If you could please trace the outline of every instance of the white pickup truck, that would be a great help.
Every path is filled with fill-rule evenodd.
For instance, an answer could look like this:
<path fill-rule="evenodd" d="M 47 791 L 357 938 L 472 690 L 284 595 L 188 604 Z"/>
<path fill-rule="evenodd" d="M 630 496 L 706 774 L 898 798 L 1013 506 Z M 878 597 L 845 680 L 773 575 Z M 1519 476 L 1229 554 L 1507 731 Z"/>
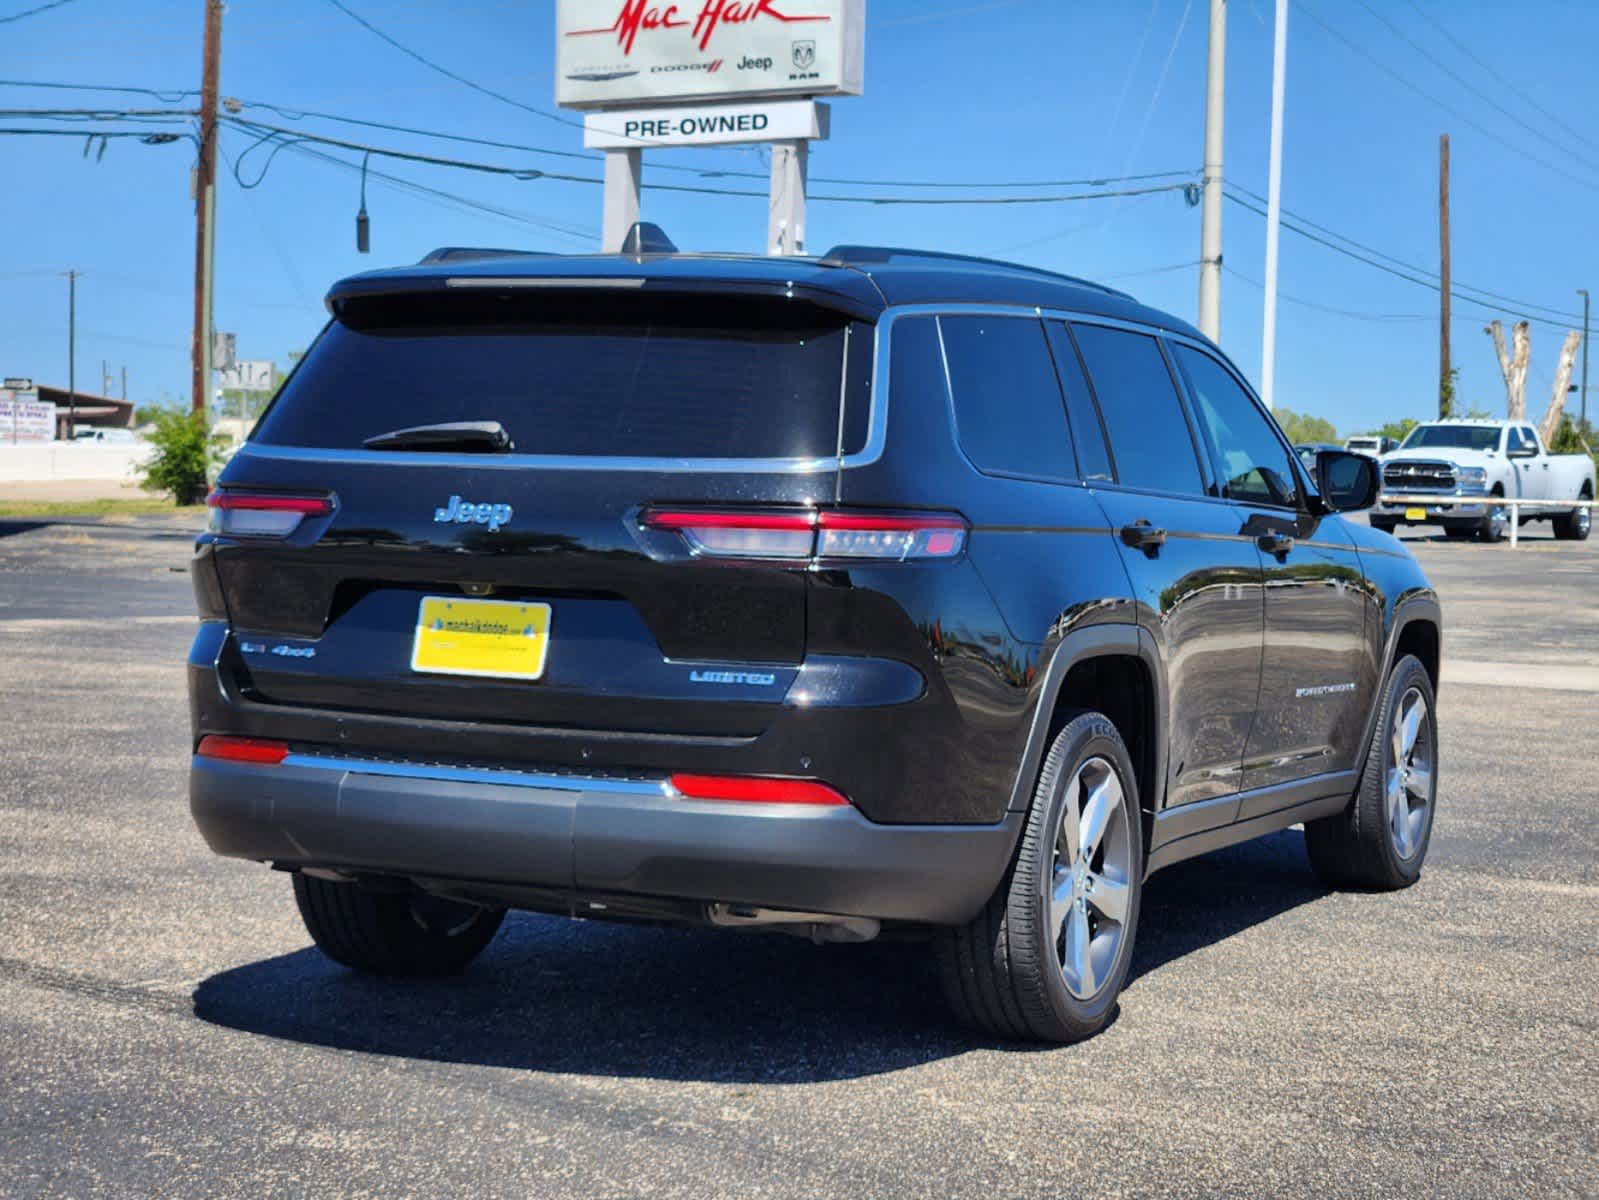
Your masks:
<path fill-rule="evenodd" d="M 1486 541 L 1499 541 L 1509 528 L 1509 508 L 1484 504 L 1482 496 L 1518 497 L 1529 500 L 1592 500 L 1596 494 L 1594 461 L 1585 453 L 1550 455 L 1530 423 L 1486 420 L 1448 420 L 1417 425 L 1398 449 L 1382 457 L 1382 493 L 1368 520 L 1373 527 L 1390 532 L 1400 524 L 1440 523 L 1451 538 L 1478 537 Z M 1550 519 L 1557 539 L 1586 540 L 1591 524 L 1591 508 L 1521 508 L 1520 521 Z M 1389 503 L 1389 496 L 1426 497 L 1424 501 Z"/>

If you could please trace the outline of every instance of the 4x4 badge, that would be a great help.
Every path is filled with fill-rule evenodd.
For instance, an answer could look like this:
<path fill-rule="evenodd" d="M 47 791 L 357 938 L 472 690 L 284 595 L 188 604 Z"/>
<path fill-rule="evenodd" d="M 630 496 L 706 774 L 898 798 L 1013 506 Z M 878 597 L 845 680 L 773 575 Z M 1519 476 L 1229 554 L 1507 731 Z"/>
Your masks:
<path fill-rule="evenodd" d="M 489 532 L 496 532 L 511 520 L 514 511 L 511 505 L 496 503 L 475 503 L 464 501 L 458 495 L 452 495 L 446 506 L 435 509 L 434 523 L 450 523 L 487 525 Z"/>

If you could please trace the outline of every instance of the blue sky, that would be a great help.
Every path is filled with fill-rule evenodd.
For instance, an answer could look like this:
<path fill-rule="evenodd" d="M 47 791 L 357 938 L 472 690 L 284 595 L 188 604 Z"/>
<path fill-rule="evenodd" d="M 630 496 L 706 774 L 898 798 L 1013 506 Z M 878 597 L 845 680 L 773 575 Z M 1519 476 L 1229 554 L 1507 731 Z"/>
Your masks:
<path fill-rule="evenodd" d="M 1576 287 L 1599 287 L 1599 255 L 1591 230 L 1599 194 L 1599 85 L 1588 61 L 1599 42 L 1599 3 L 1533 0 L 1515 6 L 1464 0 L 1295 0 L 1289 18 L 1284 207 L 1406 263 L 1436 269 L 1437 135 L 1451 133 L 1455 280 L 1564 313 L 1581 313 Z M 815 178 L 984 182 L 1195 172 L 1201 163 L 1207 0 L 869 0 L 865 96 L 835 101 L 831 139 L 812 152 L 813 194 L 868 192 Z M 66 268 L 79 268 L 78 384 L 92 391 L 101 361 L 128 370 L 131 398 L 187 397 L 193 239 L 189 146 L 112 142 L 101 160 L 75 139 L 6 137 L 0 261 L 0 372 L 66 383 Z M 341 274 L 415 259 L 439 244 L 484 244 L 567 251 L 597 248 L 601 189 L 588 184 L 517 180 L 373 159 L 373 169 L 495 209 L 491 212 L 373 178 L 367 187 L 374 253 L 354 252 L 359 172 L 293 151 L 244 156 L 242 188 L 230 169 L 251 142 L 227 130 L 219 205 L 216 323 L 238 333 L 240 356 L 285 359 L 322 325 L 321 293 Z M 581 153 L 581 131 L 469 90 L 389 47 L 325 0 L 231 0 L 224 25 L 223 96 Z M 1286 298 L 1279 312 L 1278 404 L 1332 418 L 1342 432 L 1433 409 L 1437 367 L 1436 294 L 1284 231 L 1280 285 Z M 807 243 L 878 242 L 1005 256 L 1110 282 L 1191 321 L 1196 313 L 1199 211 L 1171 192 L 1142 197 L 1007 207 L 911 207 L 812 201 Z M 0 27 L 7 79 L 182 89 L 198 87 L 202 6 L 199 0 L 76 0 Z M 454 71 L 543 109 L 553 109 L 553 0 L 346 0 L 375 25 Z M 1226 175 L 1243 189 L 1266 192 L 1272 0 L 1229 0 Z M 1232 203 L 1225 208 L 1222 344 L 1252 378 L 1259 378 L 1264 221 Z M 766 200 L 645 192 L 644 211 L 686 248 L 760 251 Z M 337 136 L 451 156 L 597 175 L 599 165 L 460 145 L 247 109 L 245 115 Z M 1457 304 L 1453 343 L 1465 401 L 1501 410 L 1504 397 L 1481 305 Z M 645 182 L 693 181 L 656 165 L 762 172 L 758 150 L 666 150 L 646 156 Z M 161 106 L 149 97 L 4 86 L 0 107 Z M 1528 407 L 1546 405 L 1561 330 L 1535 323 Z M 763 181 L 722 179 L 710 183 L 765 192 Z M 1 19 L 38 0 L 0 0 Z"/>

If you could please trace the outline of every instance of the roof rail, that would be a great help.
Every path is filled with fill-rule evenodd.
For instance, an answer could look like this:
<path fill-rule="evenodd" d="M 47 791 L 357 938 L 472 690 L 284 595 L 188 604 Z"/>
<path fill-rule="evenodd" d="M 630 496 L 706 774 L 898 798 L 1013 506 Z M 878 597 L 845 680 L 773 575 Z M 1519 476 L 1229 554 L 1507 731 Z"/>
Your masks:
<path fill-rule="evenodd" d="M 549 257 L 548 252 L 491 248 L 453 247 L 441 247 L 432 251 L 420 260 L 419 265 L 462 262 L 483 259 L 515 257 Z"/>
<path fill-rule="evenodd" d="M 897 261 L 958 262 L 1011 271 L 1058 280 L 1112 295 L 1133 299 L 1128 293 L 1079 277 L 1004 260 L 944 252 L 895 247 L 843 244 L 831 248 L 818 261 L 818 265 L 830 267 L 860 267 Z"/>

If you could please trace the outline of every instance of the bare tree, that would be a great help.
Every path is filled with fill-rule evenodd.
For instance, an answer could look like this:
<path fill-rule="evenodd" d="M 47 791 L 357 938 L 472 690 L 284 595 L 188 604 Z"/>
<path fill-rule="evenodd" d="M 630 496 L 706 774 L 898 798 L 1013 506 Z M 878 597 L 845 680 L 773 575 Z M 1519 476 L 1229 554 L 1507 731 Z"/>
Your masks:
<path fill-rule="evenodd" d="M 1507 415 L 1511 421 L 1526 420 L 1525 388 L 1530 358 L 1530 325 L 1524 320 L 1516 323 L 1512 331 L 1513 353 L 1507 353 L 1501 320 L 1495 319 L 1485 330 L 1493 339 L 1507 390 Z"/>
<path fill-rule="evenodd" d="M 1566 335 L 1555 374 L 1550 402 L 1539 428 L 1545 446 L 1550 445 L 1560 424 L 1567 395 L 1576 354 L 1583 337 L 1581 332 L 1573 330 Z"/>

